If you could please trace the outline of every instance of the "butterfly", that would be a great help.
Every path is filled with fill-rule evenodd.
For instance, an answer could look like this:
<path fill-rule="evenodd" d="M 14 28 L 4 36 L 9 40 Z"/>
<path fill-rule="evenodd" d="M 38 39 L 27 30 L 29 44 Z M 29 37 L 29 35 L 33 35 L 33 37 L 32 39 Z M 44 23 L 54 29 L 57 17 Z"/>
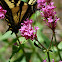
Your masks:
<path fill-rule="evenodd" d="M 7 21 L 9 27 L 7 31 L 11 30 L 13 34 L 14 32 L 15 34 L 18 33 L 19 28 L 20 30 L 21 24 L 23 21 L 23 20 L 27 20 L 25 19 L 29 17 L 30 19 L 30 17 L 36 10 L 35 9 L 37 8 L 37 4 L 36 0 L 29 0 L 27 3 L 23 1 L 19 0 L 0 0 L 0 4 L 3 8 L 3 9 L 7 10 L 7 12 L 5 16 L 5 20 Z"/>

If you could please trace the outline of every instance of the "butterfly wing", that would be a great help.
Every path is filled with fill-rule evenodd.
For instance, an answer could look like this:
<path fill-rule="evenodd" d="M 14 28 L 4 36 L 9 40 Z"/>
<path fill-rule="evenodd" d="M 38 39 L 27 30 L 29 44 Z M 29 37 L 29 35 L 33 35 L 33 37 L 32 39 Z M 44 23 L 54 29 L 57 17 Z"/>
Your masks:
<path fill-rule="evenodd" d="M 8 30 L 10 30 L 15 33 L 18 33 L 18 29 L 19 30 L 21 26 L 21 22 L 23 22 L 23 20 L 27 20 L 25 19 L 29 17 L 30 19 L 30 17 L 33 13 L 33 7 L 34 9 L 36 4 L 34 4 L 32 5 L 19 0 L 16 1 L 16 0 L 11 1 L 13 0 L 2 0 L 0 1 L 2 6 L 5 10 L 7 10 L 6 16 L 5 20 L 8 22 L 9 28 Z"/>

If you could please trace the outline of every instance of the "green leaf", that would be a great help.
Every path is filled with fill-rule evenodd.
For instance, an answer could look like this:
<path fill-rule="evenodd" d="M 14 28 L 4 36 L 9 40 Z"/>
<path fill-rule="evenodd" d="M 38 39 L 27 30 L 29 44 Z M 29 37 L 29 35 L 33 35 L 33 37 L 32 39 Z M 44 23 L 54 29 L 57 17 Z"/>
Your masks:
<path fill-rule="evenodd" d="M 20 40 L 21 44 L 23 44 L 28 41 L 23 37 L 19 37 L 19 42 Z"/>
<path fill-rule="evenodd" d="M 24 57 L 22 61 L 19 62 L 26 62 L 26 58 Z"/>
<path fill-rule="evenodd" d="M 34 20 L 38 19 L 36 18 L 41 14 L 39 13 L 41 12 L 37 11 L 33 14 L 32 15 L 30 18 L 30 19 Z"/>
<path fill-rule="evenodd" d="M 31 57 L 32 53 L 26 53 L 27 61 L 28 62 L 29 62 Z"/>
<path fill-rule="evenodd" d="M 58 48 L 61 49 L 62 49 L 62 41 L 58 44 Z"/>
<path fill-rule="evenodd" d="M 12 48 L 12 56 L 11 54 L 10 59 L 18 52 L 19 52 L 22 47 L 20 47 L 24 45 L 19 46 L 13 45 Z"/>
<path fill-rule="evenodd" d="M 18 49 L 18 46 L 13 45 L 12 48 L 12 54 L 16 53 Z"/>
<path fill-rule="evenodd" d="M 24 57 L 24 54 L 22 54 L 19 58 L 12 62 L 21 62 Z"/>
<path fill-rule="evenodd" d="M 31 62 L 41 62 L 35 53 L 33 53 L 31 58 Z"/>
<path fill-rule="evenodd" d="M 41 35 L 44 40 L 45 46 L 48 48 L 51 41 L 50 40 L 50 39 L 41 32 Z"/>
<path fill-rule="evenodd" d="M 28 2 L 28 0 L 22 0 L 20 1 Z"/>
<path fill-rule="evenodd" d="M 39 27 L 39 30 L 37 32 L 37 36 L 39 41 L 42 42 L 45 40 L 43 38 L 41 32 L 43 29 L 43 27 L 39 22 L 35 25 Z"/>
<path fill-rule="evenodd" d="M 0 40 L 4 40 L 10 38 L 15 38 L 15 34 L 13 33 L 11 36 L 12 31 L 9 31 L 7 32 L 3 35 L 0 36 Z"/>

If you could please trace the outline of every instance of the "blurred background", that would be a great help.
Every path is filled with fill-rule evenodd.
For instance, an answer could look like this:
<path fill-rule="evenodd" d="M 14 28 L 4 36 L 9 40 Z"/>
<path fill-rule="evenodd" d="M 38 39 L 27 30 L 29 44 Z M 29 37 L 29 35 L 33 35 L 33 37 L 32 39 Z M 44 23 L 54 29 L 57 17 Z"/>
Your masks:
<path fill-rule="evenodd" d="M 34 46 L 34 44 L 35 40 L 31 41 L 32 40 L 28 40 L 24 39 L 26 38 L 20 37 L 20 32 L 18 33 L 20 42 L 21 43 L 21 47 L 19 48 L 16 43 L 17 39 L 14 33 L 11 35 L 11 31 L 6 32 L 6 31 L 8 28 L 7 22 L 5 21 L 3 20 L 5 19 L 1 20 L 0 21 L 0 62 L 8 62 L 10 59 L 10 62 L 26 62 L 26 58 L 27 60 L 28 58 L 28 62 L 42 62 L 44 58 L 45 60 L 47 58 L 47 54 L 45 53 L 43 53 L 45 52 L 41 50 L 43 49 L 40 49 Z M 33 26 L 38 26 L 40 28 L 37 33 L 38 39 L 44 46 L 48 48 L 49 44 L 50 44 L 50 40 L 52 35 L 52 31 L 46 26 L 44 21 L 42 19 L 40 15 L 40 13 L 41 12 L 37 11 L 30 17 L 34 20 Z M 54 4 L 56 7 L 56 9 L 55 9 L 57 13 L 57 15 L 60 19 L 57 23 L 56 31 L 56 35 L 58 47 L 60 51 L 61 55 L 62 58 L 62 0 L 53 0 L 55 4 Z M 55 62 L 59 62 L 60 59 L 59 58 L 57 50 L 54 44 L 54 40 L 53 42 L 53 46 L 52 44 L 51 50 L 54 52 L 50 52 L 51 62 L 53 58 L 55 61 Z M 27 0 L 22 0 L 25 1 Z M 27 58 L 26 57 L 27 55 Z"/>

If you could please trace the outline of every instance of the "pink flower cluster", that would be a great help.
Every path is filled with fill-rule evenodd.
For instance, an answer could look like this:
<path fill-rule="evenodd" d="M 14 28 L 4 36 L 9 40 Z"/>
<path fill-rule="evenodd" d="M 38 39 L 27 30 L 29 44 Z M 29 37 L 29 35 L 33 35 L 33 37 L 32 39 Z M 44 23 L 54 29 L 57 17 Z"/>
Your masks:
<path fill-rule="evenodd" d="M 48 5 L 51 1 L 52 0 L 37 0 L 38 6 L 38 8 L 42 8 L 46 6 L 46 1 Z"/>
<path fill-rule="evenodd" d="M 59 19 L 60 18 L 56 18 L 58 17 L 54 15 L 57 13 L 53 10 L 56 8 L 53 4 L 55 3 L 50 1 L 52 0 L 37 0 L 38 6 L 38 7 L 40 10 L 41 12 L 42 10 L 41 15 L 41 16 L 45 18 L 43 19 L 46 23 L 46 25 L 54 31 L 56 26 L 56 24 Z"/>
<path fill-rule="evenodd" d="M 4 18 L 7 11 L 2 8 L 2 6 L 0 6 L 0 19 L 3 19 Z"/>
<path fill-rule="evenodd" d="M 43 60 L 43 62 L 47 62 L 47 58 L 46 60 Z M 54 58 L 53 61 L 51 62 L 54 62 Z M 62 61 L 58 61 L 61 62 L 62 62 Z"/>
<path fill-rule="evenodd" d="M 35 28 L 34 26 L 35 30 L 33 30 L 32 23 L 33 23 L 32 18 L 30 21 L 27 17 L 26 21 L 23 21 L 25 22 L 20 24 L 24 26 L 21 26 L 20 31 L 21 31 L 21 35 L 27 39 L 31 39 L 33 41 L 34 38 L 37 37 L 36 33 L 37 35 L 37 30 L 40 28 L 36 27 Z"/>

